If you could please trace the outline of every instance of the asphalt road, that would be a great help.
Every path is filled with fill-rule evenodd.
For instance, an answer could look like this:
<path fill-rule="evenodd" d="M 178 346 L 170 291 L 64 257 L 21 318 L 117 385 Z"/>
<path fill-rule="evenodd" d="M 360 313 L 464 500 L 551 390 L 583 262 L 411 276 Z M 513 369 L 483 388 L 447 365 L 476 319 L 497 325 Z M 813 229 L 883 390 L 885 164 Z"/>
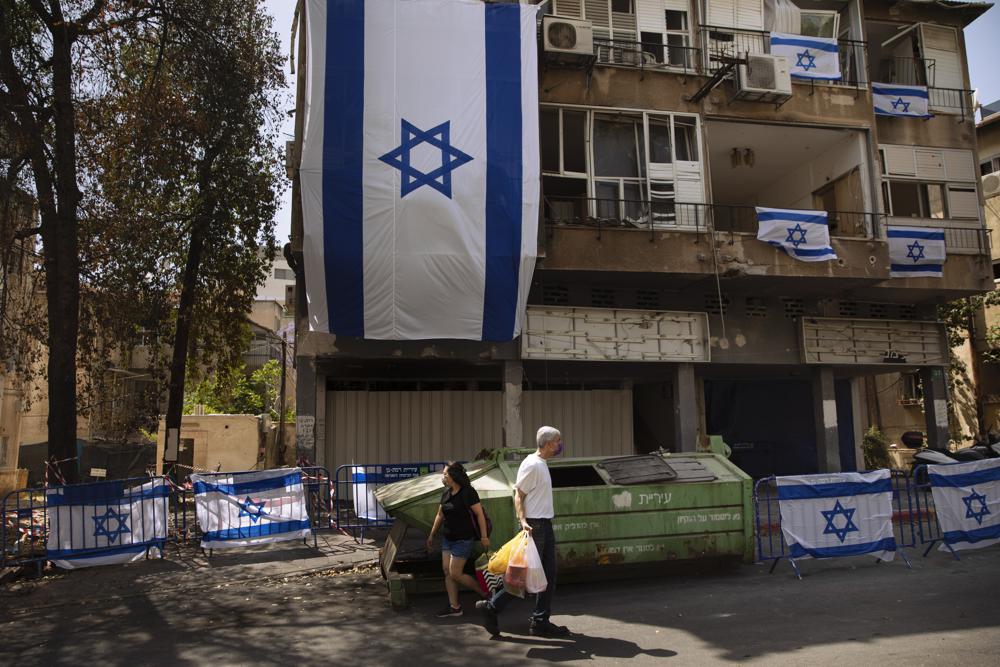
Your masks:
<path fill-rule="evenodd" d="M 525 663 L 664 664 L 871 665 L 997 665 L 1000 659 L 1000 546 L 964 554 L 960 563 L 936 552 L 926 559 L 911 551 L 912 571 L 900 561 L 878 564 L 869 557 L 802 563 L 804 579 L 799 582 L 785 563 L 769 576 L 766 566 L 748 566 L 702 575 L 689 574 L 594 584 L 566 584 L 555 593 L 555 620 L 575 633 L 565 641 L 534 638 L 527 634 L 528 603 L 513 603 L 500 620 L 504 638 L 490 641 L 472 607 L 472 596 L 465 598 L 466 616 L 441 620 L 433 616 L 444 596 L 417 597 L 409 610 L 392 611 L 382 581 L 374 574 L 311 574 L 248 582 L 172 582 L 167 572 L 160 585 L 131 592 L 126 586 L 108 597 L 75 595 L 72 577 L 53 582 L 45 595 L 0 594 L 0 665 L 112 664 L 231 665 L 345 664 L 350 665 L 448 665 L 481 667 Z"/>

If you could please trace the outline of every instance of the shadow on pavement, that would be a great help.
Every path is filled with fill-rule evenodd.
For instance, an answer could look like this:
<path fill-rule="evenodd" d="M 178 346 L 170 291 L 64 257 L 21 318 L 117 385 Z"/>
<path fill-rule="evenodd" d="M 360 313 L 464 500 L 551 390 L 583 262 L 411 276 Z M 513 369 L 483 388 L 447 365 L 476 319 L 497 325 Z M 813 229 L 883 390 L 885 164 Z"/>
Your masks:
<path fill-rule="evenodd" d="M 562 640 L 530 638 L 503 635 L 499 641 L 529 646 L 526 657 L 535 660 L 544 660 L 552 662 L 566 662 L 576 660 L 589 660 L 603 658 L 631 659 L 641 655 L 662 658 L 677 656 L 677 652 L 666 649 L 643 649 L 634 642 L 610 637 L 599 637 L 578 633 L 574 633 Z"/>

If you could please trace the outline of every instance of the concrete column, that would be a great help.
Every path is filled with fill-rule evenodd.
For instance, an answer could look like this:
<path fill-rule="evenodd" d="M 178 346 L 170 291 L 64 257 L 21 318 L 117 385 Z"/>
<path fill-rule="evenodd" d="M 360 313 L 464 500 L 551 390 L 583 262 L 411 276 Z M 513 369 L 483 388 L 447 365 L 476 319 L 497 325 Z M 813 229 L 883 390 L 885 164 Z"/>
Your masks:
<path fill-rule="evenodd" d="M 945 369 L 941 367 L 920 368 L 920 376 L 923 394 L 927 446 L 935 448 L 947 448 L 949 440 L 948 405 L 947 385 L 945 379 Z"/>
<path fill-rule="evenodd" d="M 514 448 L 534 445 L 534 443 L 523 444 L 522 399 L 523 369 L 521 360 L 509 360 L 503 362 L 503 443 L 505 447 Z"/>
<path fill-rule="evenodd" d="M 701 421 L 697 392 L 699 384 L 695 377 L 694 365 L 690 363 L 681 363 L 673 365 L 672 388 L 674 435 L 673 452 L 696 452 L 699 444 L 699 425 Z"/>
<path fill-rule="evenodd" d="M 819 472 L 840 472 L 839 435 L 837 421 L 837 408 L 835 394 L 833 369 L 829 367 L 819 367 L 813 369 L 812 386 L 818 468 Z"/>
<path fill-rule="evenodd" d="M 315 435 L 317 410 L 317 396 L 315 358 L 311 356 L 298 356 L 296 363 L 296 459 L 305 459 L 311 462 L 316 462 L 316 439 Z"/>

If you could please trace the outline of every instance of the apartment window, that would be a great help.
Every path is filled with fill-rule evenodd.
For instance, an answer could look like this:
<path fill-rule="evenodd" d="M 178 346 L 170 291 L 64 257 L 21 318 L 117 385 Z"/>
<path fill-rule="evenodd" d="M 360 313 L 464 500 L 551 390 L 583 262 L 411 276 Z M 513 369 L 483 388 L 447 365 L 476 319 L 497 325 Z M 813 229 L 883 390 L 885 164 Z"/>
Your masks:
<path fill-rule="evenodd" d="M 900 376 L 900 398 L 899 403 L 902 405 L 920 405 L 923 401 L 923 396 L 922 385 L 919 373 L 907 373 Z"/>
<path fill-rule="evenodd" d="M 985 160 L 980 163 L 980 172 L 983 176 L 1000 171 L 1000 156 Z"/>
<path fill-rule="evenodd" d="M 801 34 L 807 36 L 830 38 L 838 37 L 839 17 L 837 12 L 832 10 L 803 10 L 800 12 L 801 20 Z"/>
<path fill-rule="evenodd" d="M 595 114 L 593 147 L 594 153 L 595 196 L 597 200 L 598 217 L 637 221 L 642 215 L 646 169 L 645 146 L 642 115 Z"/>
<path fill-rule="evenodd" d="M 690 43 L 690 26 L 687 10 L 665 10 L 664 17 L 664 32 L 642 32 L 640 37 L 643 51 L 648 54 L 654 63 L 675 67 L 690 68 L 694 64 L 691 58 Z"/>
<path fill-rule="evenodd" d="M 692 118 L 674 117 L 674 137 L 676 149 L 677 160 L 695 162 L 699 161 L 699 155 L 696 126 L 696 120 Z"/>
<path fill-rule="evenodd" d="M 587 112 L 564 109 L 542 108 L 540 112 L 540 133 L 543 179 L 543 191 L 547 215 L 550 219 L 566 223 L 586 218 L 588 209 L 587 192 Z"/>
<path fill-rule="evenodd" d="M 887 181 L 888 195 L 886 199 L 890 205 L 890 215 L 897 217 L 907 217 L 937 219 L 944 219 L 948 217 L 945 202 L 945 190 L 942 184 L 911 181 Z"/>
<path fill-rule="evenodd" d="M 294 280 L 295 278 L 294 273 L 291 269 L 274 268 L 274 278 L 281 280 Z"/>

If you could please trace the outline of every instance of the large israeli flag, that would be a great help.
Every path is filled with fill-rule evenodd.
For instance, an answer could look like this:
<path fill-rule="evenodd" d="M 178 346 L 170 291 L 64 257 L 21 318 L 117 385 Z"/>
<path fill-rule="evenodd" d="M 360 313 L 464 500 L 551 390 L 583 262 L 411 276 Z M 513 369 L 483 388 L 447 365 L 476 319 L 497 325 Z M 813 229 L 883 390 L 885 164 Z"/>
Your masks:
<path fill-rule="evenodd" d="M 928 473 L 937 517 L 942 533 L 944 544 L 956 550 L 979 548 L 992 545 L 1000 542 L 1000 459 L 985 460 L 943 465 L 928 465 Z"/>
<path fill-rule="evenodd" d="M 46 492 L 49 529 L 47 544 L 47 558 L 60 568 L 69 569 L 130 562 L 144 558 L 151 549 L 161 551 L 167 537 L 168 489 L 163 478 L 154 478 L 147 483 L 126 487 L 124 481 L 110 481 L 49 488 Z"/>
<path fill-rule="evenodd" d="M 759 225 L 757 238 L 774 246 L 783 249 L 791 256 L 802 261 L 812 262 L 836 260 L 837 256 L 830 244 L 828 216 L 826 211 L 797 210 L 757 207 L 756 211 Z"/>
<path fill-rule="evenodd" d="M 932 116 L 928 111 L 929 97 L 927 86 L 907 86 L 896 84 L 872 83 L 872 90 L 874 110 L 877 115 L 924 118 L 928 118 Z"/>
<path fill-rule="evenodd" d="M 202 531 L 201 548 L 221 548 L 243 546 L 305 538 L 311 535 L 310 523 L 306 507 L 301 468 L 283 468 L 270 470 L 216 474 L 190 474 L 195 494 L 197 520 Z"/>
<path fill-rule="evenodd" d="M 777 477 L 778 499 L 782 530 L 791 558 L 812 557 L 821 558 L 870 554 L 884 560 L 893 560 L 897 548 L 892 525 L 892 488 L 890 470 L 884 469 L 867 473 L 843 473 Z"/>
<path fill-rule="evenodd" d="M 945 230 L 937 228 L 890 226 L 887 231 L 890 260 L 890 276 L 894 278 L 917 277 L 935 277 L 939 278 L 943 276 L 943 267 L 946 257 Z"/>
<path fill-rule="evenodd" d="M 833 38 L 814 37 L 792 34 L 770 33 L 770 54 L 784 57 L 788 62 L 791 76 L 804 79 L 833 80 L 841 79 L 839 51 L 837 40 Z"/>
<path fill-rule="evenodd" d="M 536 256 L 539 189 L 536 5 L 489 4 L 474 0 L 308 0 L 306 7 L 309 50 L 305 129 L 300 175 L 304 221 L 304 253 L 310 330 L 374 339 L 434 339 L 510 340 L 518 335 Z"/>

